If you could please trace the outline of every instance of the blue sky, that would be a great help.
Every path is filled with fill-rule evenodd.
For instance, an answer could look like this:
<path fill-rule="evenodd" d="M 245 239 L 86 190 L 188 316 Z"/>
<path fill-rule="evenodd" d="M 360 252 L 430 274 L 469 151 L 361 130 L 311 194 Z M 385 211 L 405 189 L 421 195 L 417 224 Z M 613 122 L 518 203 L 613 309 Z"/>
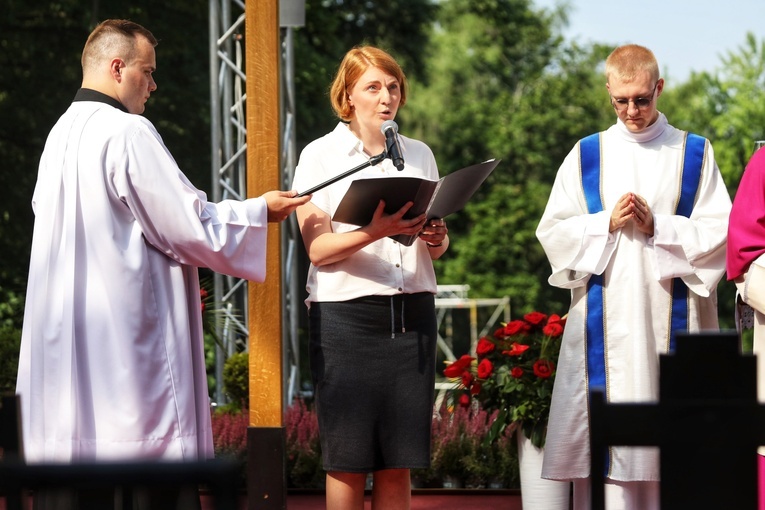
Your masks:
<path fill-rule="evenodd" d="M 722 68 L 721 56 L 732 52 L 737 53 L 739 48 L 744 45 L 746 33 L 751 31 L 760 42 L 765 38 L 765 0 L 644 0 L 629 2 L 614 0 L 567 0 L 571 6 L 569 24 L 563 33 L 566 38 L 583 42 L 597 42 L 616 45 L 627 43 L 636 43 L 646 46 L 654 52 L 668 86 L 687 80 L 692 71 L 713 71 Z M 551 7 L 565 0 L 532 0 L 539 7 Z"/>

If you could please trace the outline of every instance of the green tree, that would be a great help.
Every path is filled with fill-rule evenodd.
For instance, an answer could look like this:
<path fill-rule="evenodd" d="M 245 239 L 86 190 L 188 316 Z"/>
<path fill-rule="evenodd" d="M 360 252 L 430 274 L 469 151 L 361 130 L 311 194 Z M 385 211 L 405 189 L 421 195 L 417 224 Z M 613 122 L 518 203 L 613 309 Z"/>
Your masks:
<path fill-rule="evenodd" d="M 412 99 L 412 103 L 403 109 L 400 115 L 407 132 L 426 141 L 439 159 L 441 172 L 446 173 L 475 162 L 497 156 L 489 140 L 499 138 L 498 131 L 507 125 L 506 107 L 525 95 L 527 88 L 534 85 L 551 59 L 562 38 L 552 36 L 552 26 L 555 16 L 547 11 L 534 12 L 530 0 L 449 0 L 442 3 L 425 52 L 427 56 L 426 75 Z"/>
<path fill-rule="evenodd" d="M 660 107 L 676 127 L 700 134 L 710 140 L 713 146 L 716 160 L 731 197 L 735 196 L 741 176 L 752 153 L 754 140 L 765 139 L 765 49 L 765 41 L 756 39 L 752 33 L 745 35 L 744 42 L 737 50 L 728 52 L 721 60 L 721 70 L 714 73 L 693 73 L 688 81 L 675 87 L 669 87 L 661 99 Z M 722 328 L 731 329 L 735 327 L 734 318 L 735 286 L 724 278 L 718 287 L 718 311 Z"/>
<path fill-rule="evenodd" d="M 431 145 L 444 173 L 490 157 L 502 158 L 501 164 L 462 213 L 449 218 L 450 235 L 454 240 L 446 257 L 437 263 L 440 284 L 470 284 L 472 296 L 489 297 L 510 296 L 514 314 L 540 309 L 562 313 L 568 308 L 569 294 L 546 284 L 551 268 L 534 234 L 559 165 L 580 137 L 607 127 L 614 121 L 599 66 L 609 49 L 599 45 L 588 47 L 564 44 L 558 30 L 566 21 L 566 9 L 534 11 L 527 0 L 478 1 L 452 0 L 443 3 L 430 43 L 427 83 L 420 83 L 411 103 L 401 113 L 403 125 Z"/>
<path fill-rule="evenodd" d="M 298 146 L 301 147 L 332 130 L 338 120 L 331 109 L 328 92 L 333 77 L 344 54 L 353 47 L 362 44 L 371 44 L 389 51 L 401 65 L 408 77 L 421 76 L 424 63 L 423 49 L 427 40 L 427 28 L 437 10 L 437 3 L 431 0 L 390 0 L 386 2 L 371 2 L 367 0 L 306 0 L 305 11 L 305 25 L 295 30 L 295 78 Z"/>
<path fill-rule="evenodd" d="M 667 91 L 666 98 L 662 97 L 662 107 L 675 126 L 701 134 L 710 139 L 714 147 L 716 160 L 730 192 L 733 197 L 746 164 L 752 153 L 754 141 L 765 139 L 765 61 L 765 40 L 758 40 L 749 32 L 737 51 L 731 51 L 722 57 L 722 70 L 715 73 L 694 73 L 688 81 Z"/>
<path fill-rule="evenodd" d="M 0 102 L 0 157 L 5 169 L 0 175 L 0 189 L 4 189 L 4 199 L 0 208 L 0 243 L 4 255 L 0 259 L 0 303 L 9 303 L 25 293 L 33 222 L 31 203 L 39 159 L 47 134 L 60 115 L 66 110 L 81 82 L 80 54 L 88 34 L 99 21 L 112 17 L 129 18 L 149 28 L 161 40 L 157 50 L 158 69 L 155 75 L 159 88 L 147 105 L 146 117 L 153 121 L 181 167 L 198 187 L 209 190 L 210 177 L 209 110 L 208 11 L 204 6 L 176 0 L 159 3 L 137 2 L 128 7 L 119 0 L 96 0 L 89 2 L 74 0 L 32 2 L 6 0 L 0 13 Z M 14 314 L 15 323 L 20 326 L 20 314 Z"/>
<path fill-rule="evenodd" d="M 0 324 L 0 394 L 9 393 L 14 392 L 16 385 L 16 379 L 19 355 L 20 341 L 20 330 L 11 326 L 4 324 Z"/>

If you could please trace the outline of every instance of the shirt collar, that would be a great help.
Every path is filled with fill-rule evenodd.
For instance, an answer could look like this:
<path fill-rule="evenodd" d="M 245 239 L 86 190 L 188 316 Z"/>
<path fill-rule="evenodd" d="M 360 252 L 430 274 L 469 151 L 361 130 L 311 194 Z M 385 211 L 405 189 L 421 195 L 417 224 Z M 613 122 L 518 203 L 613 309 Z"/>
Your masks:
<path fill-rule="evenodd" d="M 333 136 L 338 147 L 342 148 L 349 155 L 357 152 L 368 158 L 373 157 L 364 151 L 364 143 L 350 131 L 349 124 L 341 121 L 336 126 L 332 133 Z M 406 151 L 407 143 L 407 138 L 399 134 L 399 142 L 403 150 Z"/>
<path fill-rule="evenodd" d="M 80 88 L 77 92 L 72 102 L 84 101 L 99 102 L 104 103 L 121 110 L 126 113 L 130 112 L 117 100 L 107 95 L 95 90 L 84 88 Z"/>
<path fill-rule="evenodd" d="M 617 127 L 619 132 L 626 140 L 641 143 L 647 142 L 653 140 L 661 135 L 664 131 L 669 122 L 663 113 L 659 112 L 659 116 L 655 122 L 643 130 L 637 133 L 635 133 L 629 130 L 621 119 L 617 118 Z"/>
<path fill-rule="evenodd" d="M 369 157 L 364 151 L 364 147 L 363 142 L 352 133 L 349 128 L 349 125 L 343 122 L 339 122 L 333 131 L 333 135 L 336 139 L 337 144 L 340 147 L 350 155 L 356 151 Z"/>

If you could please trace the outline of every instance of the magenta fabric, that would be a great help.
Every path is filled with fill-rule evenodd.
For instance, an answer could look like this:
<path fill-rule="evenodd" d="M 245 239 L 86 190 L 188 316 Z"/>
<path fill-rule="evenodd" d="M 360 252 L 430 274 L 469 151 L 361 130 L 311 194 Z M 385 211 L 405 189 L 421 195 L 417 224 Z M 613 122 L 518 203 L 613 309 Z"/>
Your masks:
<path fill-rule="evenodd" d="M 727 246 L 727 279 L 732 280 L 745 273 L 752 262 L 765 252 L 765 150 L 758 150 L 751 158 L 743 175 L 733 202 L 729 224 Z"/>
<path fill-rule="evenodd" d="M 758 455 L 758 510 L 765 510 L 765 456 Z"/>

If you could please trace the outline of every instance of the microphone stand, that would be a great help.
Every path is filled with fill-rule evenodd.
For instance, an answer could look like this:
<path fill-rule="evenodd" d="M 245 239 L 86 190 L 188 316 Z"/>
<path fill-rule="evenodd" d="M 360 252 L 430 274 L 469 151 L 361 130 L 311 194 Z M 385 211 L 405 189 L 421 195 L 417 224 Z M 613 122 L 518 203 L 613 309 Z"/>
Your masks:
<path fill-rule="evenodd" d="M 387 151 L 384 152 L 372 157 L 366 162 L 341 174 L 331 178 L 324 182 L 297 195 L 297 197 L 302 197 L 313 193 L 322 189 L 327 186 L 336 182 L 365 168 L 375 165 L 382 161 L 387 155 Z"/>

